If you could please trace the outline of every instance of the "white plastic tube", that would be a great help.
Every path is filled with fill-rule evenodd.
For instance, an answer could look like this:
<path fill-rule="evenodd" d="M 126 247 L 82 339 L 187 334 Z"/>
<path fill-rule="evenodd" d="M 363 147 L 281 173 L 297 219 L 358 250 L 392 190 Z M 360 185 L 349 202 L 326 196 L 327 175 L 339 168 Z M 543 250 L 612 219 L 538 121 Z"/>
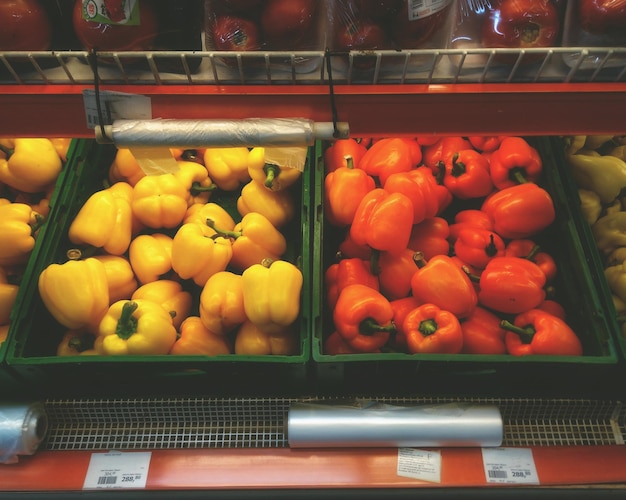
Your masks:
<path fill-rule="evenodd" d="M 318 122 L 297 118 L 253 118 L 240 120 L 182 120 L 166 119 L 144 120 L 117 120 L 111 125 L 98 126 L 94 129 L 97 142 L 112 143 L 121 148 L 144 147 L 182 147 L 186 148 L 256 146 L 275 147 L 294 146 L 311 146 L 318 140 L 329 140 L 349 137 L 349 124 L 342 122 L 337 124 L 338 137 L 334 137 L 335 127 L 332 122 Z"/>
<path fill-rule="evenodd" d="M 4 464 L 17 462 L 19 455 L 30 455 L 34 454 L 46 435 L 48 424 L 47 416 L 43 404 L 37 402 L 29 404 L 12 403 L 0 405 L 0 463 Z"/>
<path fill-rule="evenodd" d="M 456 403 L 405 407 L 374 403 L 363 406 L 334 406 L 327 404 L 295 403 L 289 408 L 287 420 L 287 437 L 290 448 L 370 447 L 496 447 L 501 445 L 503 437 L 503 422 L 499 409 L 494 406 L 471 405 Z"/>

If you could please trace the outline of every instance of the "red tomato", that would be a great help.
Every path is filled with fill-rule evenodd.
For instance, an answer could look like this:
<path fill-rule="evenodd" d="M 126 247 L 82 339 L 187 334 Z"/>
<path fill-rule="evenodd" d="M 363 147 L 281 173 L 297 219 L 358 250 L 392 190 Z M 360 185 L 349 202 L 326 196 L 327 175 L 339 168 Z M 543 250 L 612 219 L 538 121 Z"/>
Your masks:
<path fill-rule="evenodd" d="M 217 50 L 232 51 L 245 51 L 260 50 L 260 45 L 259 34 L 257 26 L 254 22 L 244 18 L 235 16 L 218 16 L 213 23 L 213 41 Z"/>
<path fill-rule="evenodd" d="M 298 45 L 310 35 L 310 29 L 314 24 L 314 20 L 316 13 L 316 4 L 315 0 L 267 0 L 263 8 L 261 15 L 261 27 L 264 37 L 269 43 L 279 45 L 284 47 Z"/>
<path fill-rule="evenodd" d="M 626 29 L 626 0 L 578 0 L 578 17 L 581 28 L 586 31 L 593 34 L 605 34 Z"/>
<path fill-rule="evenodd" d="M 46 11 L 38 0 L 5 0 L 0 3 L 0 51 L 42 51 L 49 50 L 52 36 L 52 29 Z"/>

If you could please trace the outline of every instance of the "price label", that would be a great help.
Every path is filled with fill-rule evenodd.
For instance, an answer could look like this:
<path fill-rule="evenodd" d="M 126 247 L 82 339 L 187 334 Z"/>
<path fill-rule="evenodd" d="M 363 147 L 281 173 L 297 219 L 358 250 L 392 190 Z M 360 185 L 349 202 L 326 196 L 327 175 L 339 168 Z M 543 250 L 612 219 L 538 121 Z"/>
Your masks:
<path fill-rule="evenodd" d="M 87 128 L 92 129 L 101 124 L 106 125 L 112 124 L 114 120 L 123 119 L 143 120 L 152 118 L 151 99 L 146 96 L 135 94 L 111 91 L 99 91 L 100 112 L 98 112 L 98 104 L 96 98 L 95 91 L 90 89 L 83 90 L 83 102 L 85 110 Z"/>
<path fill-rule="evenodd" d="M 516 484 L 540 484 L 531 449 L 513 448 L 484 448 L 482 451 L 483 464 L 487 483 Z"/>
<path fill-rule="evenodd" d="M 431 451 L 408 448 L 400 448 L 398 451 L 397 474 L 399 476 L 412 478 L 437 483 L 441 483 L 441 453 L 437 450 Z"/>
<path fill-rule="evenodd" d="M 151 457 L 151 452 L 125 452 L 112 451 L 105 453 L 96 453 L 92 454 L 86 476 L 83 485 L 83 489 L 109 489 L 113 488 L 136 489 L 141 489 L 146 487 L 147 476 Z"/>

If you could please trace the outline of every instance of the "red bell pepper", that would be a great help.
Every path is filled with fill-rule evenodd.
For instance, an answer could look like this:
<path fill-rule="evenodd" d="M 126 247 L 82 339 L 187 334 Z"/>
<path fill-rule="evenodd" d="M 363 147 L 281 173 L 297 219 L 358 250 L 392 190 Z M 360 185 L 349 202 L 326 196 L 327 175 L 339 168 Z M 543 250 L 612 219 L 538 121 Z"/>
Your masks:
<path fill-rule="evenodd" d="M 545 274 L 536 264 L 526 259 L 515 257 L 496 257 L 491 259 L 481 274 L 479 284 L 480 291 L 478 295 L 479 303 L 483 306 L 498 312 L 509 314 L 517 314 L 537 307 L 542 303 L 546 295 L 544 288 L 546 281 Z"/>
<path fill-rule="evenodd" d="M 500 136 L 470 136 L 467 138 L 473 148 L 482 153 L 490 153 L 494 151 L 499 148 L 501 142 L 504 137 Z"/>
<path fill-rule="evenodd" d="M 407 247 L 413 223 L 413 204 L 407 196 L 401 193 L 389 193 L 381 188 L 376 188 L 365 195 L 358 207 L 352 224 L 350 228 L 350 234 L 355 243 L 359 245 L 367 244 L 373 249 L 399 254 Z"/>
<path fill-rule="evenodd" d="M 579 356 L 583 354 L 583 347 L 575 332 L 561 319 L 545 311 L 537 309 L 532 309 L 515 316 L 513 323 L 503 320 L 501 326 L 507 330 L 505 341 L 509 354 L 516 356 L 532 355 Z"/>
<path fill-rule="evenodd" d="M 505 244 L 501 237 L 492 231 L 478 228 L 467 228 L 460 231 L 454 245 L 454 252 L 460 259 L 470 265 L 480 269 L 484 269 L 490 260 L 496 257 L 505 256 Z"/>
<path fill-rule="evenodd" d="M 407 352 L 406 333 L 403 327 L 404 320 L 408 313 L 422 304 L 413 296 L 408 296 L 399 299 L 391 300 L 390 303 L 394 312 L 393 321 L 396 328 L 396 332 L 390 340 L 390 344 L 396 351 Z"/>
<path fill-rule="evenodd" d="M 465 272 L 447 255 L 438 255 L 427 261 L 417 259 L 418 270 L 412 275 L 411 284 L 413 296 L 422 303 L 431 303 L 451 312 L 459 318 L 464 318 L 469 316 L 477 305 L 478 299 L 474 286 Z"/>
<path fill-rule="evenodd" d="M 416 252 L 422 252 L 425 260 L 429 260 L 437 255 L 448 255 L 450 252 L 450 246 L 448 239 L 450 232 L 447 220 L 441 217 L 432 217 L 423 220 L 423 221 L 413 226 L 408 244 L 408 248 Z"/>
<path fill-rule="evenodd" d="M 489 162 L 482 154 L 472 149 L 466 149 L 455 152 L 452 156 L 449 161 L 445 163 L 445 174 L 443 180 L 444 185 L 448 188 L 453 195 L 460 199 L 464 200 L 484 197 L 491 193 L 494 188 L 489 169 Z"/>
<path fill-rule="evenodd" d="M 540 250 L 540 246 L 530 239 L 517 239 L 509 242 L 506 247 L 505 252 L 505 256 L 511 256 L 525 258 L 535 263 L 543 271 L 546 276 L 546 281 L 549 283 L 554 280 L 557 273 L 557 266 L 553 257 L 548 253 Z"/>
<path fill-rule="evenodd" d="M 358 258 L 366 260 L 370 260 L 372 253 L 372 249 L 366 244 L 358 244 L 352 239 L 349 230 L 339 245 L 339 253 L 342 258 Z"/>
<path fill-rule="evenodd" d="M 435 184 L 429 171 L 417 168 L 408 172 L 396 173 L 389 175 L 383 185 L 384 190 L 390 193 L 401 193 L 407 196 L 412 202 L 413 214 L 413 224 L 416 224 L 427 218 L 435 216 L 439 210 L 439 201 L 435 192 Z"/>
<path fill-rule="evenodd" d="M 512 186 L 493 193 L 486 198 L 482 205 L 481 210 L 488 214 L 493 222 L 493 230 L 506 239 L 518 239 L 530 237 L 547 228 L 555 219 L 555 210 L 552 198 L 548 192 L 534 183 L 526 183 Z"/>
<path fill-rule="evenodd" d="M 422 163 L 429 168 L 437 176 L 441 167 L 450 159 L 454 153 L 458 151 L 472 148 L 470 142 L 465 138 L 458 136 L 450 136 L 448 137 L 443 137 L 441 140 L 434 144 L 423 148 Z"/>
<path fill-rule="evenodd" d="M 359 167 L 372 176 L 379 178 L 381 185 L 383 185 L 388 176 L 394 173 L 401 172 L 407 172 L 416 167 L 419 162 L 415 164 L 415 151 L 405 139 L 401 138 L 383 138 L 372 145 L 361 159 Z M 419 149 L 419 145 L 413 141 L 417 149 Z"/>
<path fill-rule="evenodd" d="M 454 218 L 454 223 L 449 225 L 450 236 L 449 234 L 450 243 L 453 244 L 456 240 L 460 231 L 469 228 L 478 228 L 486 230 L 493 231 L 493 222 L 490 216 L 482 210 L 472 209 L 466 209 L 458 211 Z"/>
<path fill-rule="evenodd" d="M 345 287 L 339 295 L 333 314 L 333 320 L 336 329 L 350 347 L 360 352 L 375 352 L 387 343 L 391 333 L 396 330 L 393 321 L 393 310 L 389 301 L 379 292 L 364 285 L 356 284 Z"/>
<path fill-rule="evenodd" d="M 380 290 L 389 300 L 393 300 L 405 297 L 409 295 L 411 291 L 411 279 L 412 275 L 417 269 L 414 259 L 414 251 L 406 247 L 400 254 L 394 254 L 387 252 L 375 252 L 373 256 L 377 257 L 373 266 L 380 285 Z"/>
<path fill-rule="evenodd" d="M 506 331 L 501 326 L 501 318 L 483 307 L 477 306 L 469 317 L 461 322 L 461 328 L 463 335 L 463 353 L 472 354 L 489 354 L 498 355 L 506 353 L 505 338 Z"/>
<path fill-rule="evenodd" d="M 416 170 L 422 172 L 425 179 L 432 184 L 436 198 L 438 202 L 438 209 L 435 215 L 439 215 L 453 202 L 453 195 L 443 183 L 443 179 L 438 178 L 427 166 L 419 166 Z"/>
<path fill-rule="evenodd" d="M 562 304 L 561 304 L 555 300 L 551 299 L 546 299 L 536 308 L 545 311 L 565 321 L 566 319 L 566 312 Z"/>
<path fill-rule="evenodd" d="M 367 150 L 365 146 L 354 139 L 350 138 L 346 139 L 338 139 L 329 147 L 324 152 L 325 171 L 327 174 L 336 170 L 341 167 L 347 167 L 347 158 L 351 158 L 355 168 L 358 168 L 361 160 Z"/>
<path fill-rule="evenodd" d="M 330 335 L 328 336 L 324 342 L 323 347 L 323 353 L 326 355 L 334 355 L 351 354 L 355 354 L 359 352 L 352 348 L 336 330 Z"/>
<path fill-rule="evenodd" d="M 369 261 L 356 258 L 347 258 L 331 265 L 325 272 L 325 285 L 328 305 L 333 308 L 340 293 L 345 287 L 354 284 L 362 284 L 379 291 L 379 281 L 377 277 L 371 273 Z"/>
<path fill-rule="evenodd" d="M 351 224 L 354 218 L 358 205 L 365 195 L 376 187 L 374 179 L 363 170 L 354 167 L 352 160 L 350 159 L 346 167 L 339 167 L 326 175 L 324 182 L 324 213 L 330 224 L 340 227 L 345 227 Z"/>
<path fill-rule="evenodd" d="M 440 141 L 441 137 L 437 135 L 420 135 L 415 138 L 416 142 L 421 146 L 429 146 L 434 144 Z"/>
<path fill-rule="evenodd" d="M 499 148 L 492 153 L 490 160 L 490 172 L 492 181 L 496 188 L 501 189 L 515 185 L 530 182 L 536 182 L 542 171 L 542 160 L 537 150 L 531 146 L 522 137 L 507 137 L 502 140 Z"/>
<path fill-rule="evenodd" d="M 404 319 L 403 326 L 406 336 L 407 346 L 410 353 L 431 353 L 456 354 L 461 352 L 463 345 L 463 336 L 459 320 L 454 314 L 431 303 L 426 303 L 409 312 Z"/>

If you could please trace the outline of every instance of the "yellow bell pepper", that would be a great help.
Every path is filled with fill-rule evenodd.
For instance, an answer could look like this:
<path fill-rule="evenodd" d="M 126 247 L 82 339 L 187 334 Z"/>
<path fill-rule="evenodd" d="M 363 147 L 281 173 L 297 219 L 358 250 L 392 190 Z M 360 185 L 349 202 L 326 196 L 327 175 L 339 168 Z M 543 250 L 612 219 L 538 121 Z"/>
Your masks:
<path fill-rule="evenodd" d="M 181 225 L 173 239 L 171 254 L 172 268 L 182 279 L 191 279 L 199 286 L 203 286 L 211 275 L 226 269 L 232 256 L 232 243 L 228 238 L 220 237 L 212 237 L 215 232 L 206 224 L 192 222 Z"/>
<path fill-rule="evenodd" d="M 244 308 L 247 318 L 261 329 L 268 332 L 279 331 L 294 323 L 298 317 L 300 311 L 301 293 L 303 282 L 303 275 L 299 268 L 293 264 L 284 260 L 267 261 L 249 266 L 242 274 Z"/>
<path fill-rule="evenodd" d="M 109 293 L 109 304 L 124 299 L 129 299 L 138 287 L 138 283 L 131 265 L 127 257 L 122 256 L 105 254 L 103 255 L 97 255 L 93 257 L 104 264 L 106 273 Z"/>
<path fill-rule="evenodd" d="M 207 219 L 215 220 L 215 224 L 228 230 L 233 230 L 235 226 L 235 222 L 231 215 L 220 205 L 216 203 L 211 202 L 204 204 L 196 204 L 189 207 L 184 218 L 183 223 L 195 222 L 203 224 L 206 224 Z"/>
<path fill-rule="evenodd" d="M 224 148 L 207 148 L 204 153 L 204 163 L 208 171 L 210 176 L 218 187 L 225 191 L 234 191 L 239 189 L 240 185 L 250 180 L 248 169 L 248 149 L 245 147 L 226 147 Z"/>
<path fill-rule="evenodd" d="M 289 327 L 280 329 L 270 333 L 261 329 L 251 321 L 245 321 L 236 332 L 234 350 L 235 354 L 240 355 L 296 355 L 299 350 L 299 338 Z"/>
<path fill-rule="evenodd" d="M 93 347 L 95 340 L 95 335 L 89 332 L 78 330 L 67 330 L 57 346 L 56 353 L 57 356 L 70 356 L 96 354 L 96 352 Z"/>
<path fill-rule="evenodd" d="M 205 327 L 216 334 L 225 335 L 230 333 L 247 319 L 245 312 L 243 298 L 243 283 L 241 275 L 228 271 L 222 271 L 214 274 L 209 278 L 202 289 L 200 296 L 199 310 L 200 318 Z"/>
<path fill-rule="evenodd" d="M 226 355 L 231 354 L 231 348 L 226 337 L 217 334 L 208 330 L 197 316 L 188 316 L 181 325 L 179 337 L 171 348 L 170 354 L 175 355 L 200 355 L 209 356 Z"/>
<path fill-rule="evenodd" d="M 171 315 L 160 304 L 144 299 L 131 300 L 124 300 L 113 303 L 109 308 L 99 325 L 94 347 L 97 352 L 104 355 L 149 355 L 168 354 L 177 337 L 176 329 L 173 324 Z"/>
<path fill-rule="evenodd" d="M 1 266 L 0 269 L 0 325 L 7 325 L 10 321 L 11 312 L 15 304 L 19 288 L 19 285 L 10 283 L 7 273 Z"/>
<path fill-rule="evenodd" d="M 167 311 L 173 314 L 173 324 L 178 329 L 183 321 L 190 315 L 193 299 L 191 293 L 183 289 L 181 282 L 165 279 L 160 279 L 140 286 L 131 296 L 131 300 L 143 299 L 158 303 Z"/>
<path fill-rule="evenodd" d="M 164 228 L 174 228 L 182 222 L 188 207 L 187 198 L 187 191 L 181 180 L 171 173 L 145 176 L 136 183 L 133 189 L 132 210 L 139 221 L 148 227 L 157 229 Z"/>
<path fill-rule="evenodd" d="M 252 212 L 256 212 L 265 216 L 275 227 L 279 229 L 292 220 L 295 214 L 295 204 L 292 193 L 288 190 L 278 191 L 271 191 L 267 189 L 262 185 L 254 181 L 249 181 L 242 189 L 237 201 L 237 210 L 243 216 Z"/>
<path fill-rule="evenodd" d="M 172 269 L 172 248 L 173 242 L 171 237 L 162 233 L 155 233 L 153 234 L 141 234 L 133 239 L 129 247 L 129 260 L 135 274 L 139 282 L 143 284 L 159 280 L 170 273 Z"/>
<path fill-rule="evenodd" d="M 626 262 L 607 267 L 603 270 L 611 292 L 623 301 L 626 301 Z"/>
<path fill-rule="evenodd" d="M 230 264 L 234 269 L 241 271 L 254 264 L 260 264 L 264 259 L 277 260 L 283 256 L 287 248 L 287 243 L 284 236 L 263 214 L 251 212 L 244 216 L 232 231 L 219 227 L 213 220 L 209 219 L 206 223 L 221 236 L 233 239 Z"/>
<path fill-rule="evenodd" d="M 95 258 L 88 258 L 83 260 L 71 260 L 61 264 L 54 263 L 47 266 L 40 274 L 38 280 L 38 288 L 43 302 L 50 314 L 62 325 L 70 329 L 85 329 L 92 332 L 97 331 L 97 326 L 109 307 L 109 297 L 107 276 L 104 264 Z"/>
<path fill-rule="evenodd" d="M 0 265 L 3 266 L 23 264 L 27 261 L 35 245 L 35 234 L 39 226 L 43 220 L 41 216 L 33 211 L 29 205 L 22 203 L 10 203 L 0 205 Z"/>
<path fill-rule="evenodd" d="M 261 184 L 266 188 L 272 191 L 280 191 L 288 188 L 300 179 L 302 172 L 296 168 L 283 165 L 278 165 L 274 163 L 266 162 L 265 159 L 267 149 L 263 147 L 256 147 L 251 150 L 248 156 L 248 172 L 251 179 Z"/>
<path fill-rule="evenodd" d="M 0 160 L 0 181 L 20 191 L 35 193 L 43 191 L 56 181 L 62 167 L 62 161 L 54 146 L 48 138 L 18 138 L 0 140 L 0 149 L 4 154 L 5 158 Z"/>
<path fill-rule="evenodd" d="M 7 339 L 10 325 L 8 324 L 6 325 L 0 325 L 0 346 Z"/>
<path fill-rule="evenodd" d="M 55 187 L 56 186 L 52 185 L 45 191 L 36 193 L 17 192 L 12 202 L 28 204 L 30 206 L 32 211 L 44 218 L 48 216 L 50 208 L 49 204 L 50 200 Z M 10 201 L 6 200 L 8 204 Z M 0 204 L 4 204 L 2 201 Z"/>
<path fill-rule="evenodd" d="M 133 195 L 133 187 L 125 182 L 118 182 L 107 188 L 93 193 L 80 208 L 69 227 L 68 236 L 71 242 L 78 245 L 90 245 L 97 248 L 101 248 L 108 253 L 114 255 L 122 255 L 127 251 L 132 237 L 133 223 L 133 213 L 131 207 L 131 202 Z"/>
<path fill-rule="evenodd" d="M 179 170 L 174 174 L 184 185 L 187 192 L 187 203 L 189 207 L 195 204 L 207 204 L 211 194 L 217 187 L 209 176 L 207 169 L 203 165 L 196 162 L 179 160 L 177 163 Z"/>
<path fill-rule="evenodd" d="M 142 178 L 146 176 L 146 174 L 142 169 L 130 150 L 126 148 L 119 148 L 112 163 L 109 168 L 108 175 L 109 181 L 112 183 L 123 181 L 128 183 L 134 187 L 137 182 Z"/>
<path fill-rule="evenodd" d="M 70 138 L 49 138 L 61 160 L 64 162 L 67 161 L 67 157 L 69 149 L 71 145 L 72 139 Z"/>

